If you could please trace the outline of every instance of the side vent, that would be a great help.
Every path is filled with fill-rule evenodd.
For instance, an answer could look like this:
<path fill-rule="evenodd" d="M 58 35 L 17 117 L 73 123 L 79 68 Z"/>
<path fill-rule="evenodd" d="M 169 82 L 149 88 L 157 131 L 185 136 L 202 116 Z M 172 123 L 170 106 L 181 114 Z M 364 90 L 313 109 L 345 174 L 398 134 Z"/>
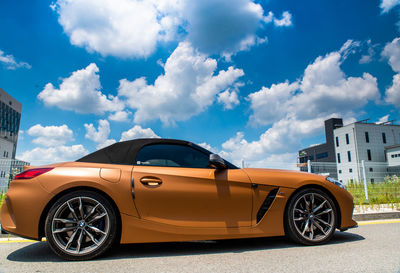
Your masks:
<path fill-rule="evenodd" d="M 276 189 L 273 189 L 269 192 L 259 210 L 257 214 L 257 223 L 259 223 L 270 207 L 274 200 L 278 192 L 279 188 L 274 188 Z"/>

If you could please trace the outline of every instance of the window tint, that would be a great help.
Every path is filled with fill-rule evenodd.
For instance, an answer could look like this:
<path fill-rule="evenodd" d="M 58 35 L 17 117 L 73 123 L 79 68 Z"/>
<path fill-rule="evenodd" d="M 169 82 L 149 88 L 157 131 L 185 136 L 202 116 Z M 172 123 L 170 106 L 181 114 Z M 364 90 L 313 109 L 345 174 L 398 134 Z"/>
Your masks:
<path fill-rule="evenodd" d="M 165 144 L 155 144 L 151 145 L 145 146 L 138 152 L 136 160 L 136 165 L 153 166 L 179 167 L 196 168 L 209 168 L 209 156 L 206 154 L 195 149 L 191 147 L 181 145 Z"/>
<path fill-rule="evenodd" d="M 351 152 L 349 151 L 347 152 L 348 158 L 348 162 L 351 162 Z"/>
<path fill-rule="evenodd" d="M 385 145 L 387 143 L 386 138 L 386 134 L 384 133 L 382 133 L 382 140 Z"/>
<path fill-rule="evenodd" d="M 339 139 L 340 138 L 336 137 L 336 147 L 339 147 Z"/>
<path fill-rule="evenodd" d="M 346 144 L 349 144 L 349 134 L 346 134 L 345 136 L 346 140 Z"/>

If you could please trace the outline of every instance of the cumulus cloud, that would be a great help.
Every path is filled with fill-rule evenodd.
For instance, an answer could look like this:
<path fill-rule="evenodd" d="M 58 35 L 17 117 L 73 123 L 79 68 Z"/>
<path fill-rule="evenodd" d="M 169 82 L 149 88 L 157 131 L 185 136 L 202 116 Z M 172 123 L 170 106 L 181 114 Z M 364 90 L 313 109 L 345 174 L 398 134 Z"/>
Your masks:
<path fill-rule="evenodd" d="M 253 113 L 250 118 L 250 123 L 262 125 L 272 125 L 259 138 L 253 141 L 246 140 L 243 132 L 239 132 L 222 145 L 223 150 L 221 154 L 239 165 L 242 159 L 254 166 L 268 166 L 273 165 L 273 161 L 282 161 L 291 159 L 294 163 L 295 157 L 293 152 L 301 148 L 301 139 L 322 133 L 325 120 L 334 117 L 342 117 L 349 121 L 353 120 L 354 111 L 366 105 L 369 101 L 378 100 L 380 95 L 377 85 L 377 79 L 365 72 L 362 77 L 347 77 L 340 66 L 349 54 L 359 45 L 355 42 L 347 41 L 340 50 L 316 58 L 314 62 L 307 66 L 302 77 L 292 84 L 288 81 L 264 87 L 248 96 Z M 279 156 L 283 154 L 284 158 Z"/>
<path fill-rule="evenodd" d="M 117 141 L 113 139 L 108 139 L 109 136 L 111 131 L 109 122 L 106 120 L 99 120 L 99 124 L 97 130 L 92 123 L 88 124 L 84 124 L 84 126 L 86 130 L 85 138 L 89 139 L 98 144 L 96 148 L 100 149 L 115 143 Z"/>
<path fill-rule="evenodd" d="M 291 26 L 291 14 L 285 10 L 280 19 L 273 17 L 268 21 L 260 4 L 250 0 L 207 0 L 199 1 L 177 0 L 116 0 L 112 1 L 104 0 L 58 0 L 50 6 L 59 16 L 58 20 L 65 32 L 69 37 L 72 44 L 85 48 L 90 52 L 98 52 L 104 56 L 109 55 L 120 57 L 147 57 L 153 53 L 158 44 L 167 41 L 189 41 L 198 49 L 207 54 L 219 54 L 228 57 L 237 52 L 266 41 L 265 37 L 258 37 L 257 32 L 264 24 L 273 22 L 277 26 Z"/>
<path fill-rule="evenodd" d="M 27 129 L 27 134 L 33 137 L 35 137 L 32 142 L 36 144 L 49 147 L 52 146 L 56 146 L 63 145 L 68 142 L 74 140 L 73 133 L 71 129 L 69 129 L 67 125 L 57 126 L 44 126 L 44 128 L 41 124 L 37 124 Z"/>
<path fill-rule="evenodd" d="M 157 78 L 153 84 L 148 84 L 144 77 L 131 81 L 122 78 L 118 91 L 118 96 L 126 98 L 126 104 L 137 111 L 133 114 L 135 123 L 140 123 L 151 120 L 159 119 L 165 124 L 172 124 L 177 121 L 183 121 L 202 112 L 215 101 L 218 93 L 230 87 L 233 87 L 237 80 L 244 75 L 243 70 L 235 68 L 232 66 L 225 70 L 216 71 L 217 67 L 217 61 L 207 57 L 193 48 L 189 43 L 180 43 L 179 45 L 167 60 L 164 67 L 165 72 Z"/>
<path fill-rule="evenodd" d="M 30 69 L 31 67 L 31 65 L 25 62 L 21 62 L 16 61 L 14 56 L 10 54 L 6 54 L 4 51 L 0 50 L 0 62 L 5 68 L 10 70 L 14 70 L 18 68 L 23 68 Z"/>
<path fill-rule="evenodd" d="M 382 13 L 386 13 L 388 12 L 397 5 L 399 5 L 400 4 L 400 0 L 381 0 L 380 7 L 382 9 Z"/>
<path fill-rule="evenodd" d="M 123 141 L 141 138 L 160 138 L 159 136 L 155 134 L 153 130 L 151 128 L 147 128 L 145 129 L 138 125 L 135 125 L 135 126 L 128 130 L 129 131 L 124 131 L 121 136 L 121 140 L 119 141 Z"/>
<path fill-rule="evenodd" d="M 385 96 L 385 100 L 386 102 L 394 105 L 399 108 L 400 108 L 400 73 L 394 75 L 392 85 L 388 88 L 386 90 Z"/>
<path fill-rule="evenodd" d="M 225 109 L 232 109 L 236 106 L 240 104 L 237 93 L 235 90 L 231 91 L 229 89 L 219 94 L 218 95 L 218 99 L 217 99 L 219 103 L 223 104 Z"/>
<path fill-rule="evenodd" d="M 335 115 L 333 115 L 302 121 L 298 120 L 294 117 L 286 117 L 279 121 L 274 123 L 272 127 L 265 131 L 257 140 L 251 141 L 247 141 L 243 132 L 239 132 L 233 137 L 222 144 L 223 149 L 220 154 L 237 165 L 241 165 L 241 160 L 250 163 L 252 167 L 265 167 L 269 166 L 268 164 L 283 162 L 290 159 L 288 162 L 295 162 L 295 157 L 286 157 L 296 151 L 301 145 L 301 139 L 305 137 L 310 137 L 321 131 L 324 123 L 324 120 Z M 287 156 L 282 158 L 281 155 L 286 155 Z"/>
<path fill-rule="evenodd" d="M 48 148 L 37 147 L 31 150 L 26 151 L 17 157 L 24 161 L 30 162 L 34 166 L 67 161 L 74 161 L 89 153 L 82 145 L 77 145 L 67 146 L 61 145 L 63 146 L 47 147 Z"/>
<path fill-rule="evenodd" d="M 391 42 L 386 44 L 383 51 L 382 52 L 382 57 L 387 58 L 388 62 L 391 67 L 395 72 L 400 73 L 400 38 L 396 38 Z"/>
<path fill-rule="evenodd" d="M 283 118 L 289 113 L 295 114 L 296 118 L 303 120 L 313 118 L 317 115 L 328 115 L 331 113 L 339 113 L 346 114 L 350 113 L 355 109 L 362 107 L 369 101 L 379 99 L 380 95 L 377 85 L 377 79 L 368 73 L 364 73 L 362 77 L 347 77 L 340 67 L 349 47 L 347 46 L 339 51 L 330 53 L 323 57 L 318 57 L 312 64 L 308 65 L 301 80 L 293 83 L 286 82 L 277 84 L 273 84 L 270 88 L 264 87 L 259 91 L 249 95 L 249 98 L 253 112 L 250 119 L 252 123 L 266 125 Z"/>
<path fill-rule="evenodd" d="M 383 57 L 388 59 L 388 62 L 391 67 L 397 74 L 394 75 L 392 85 L 386 89 L 385 96 L 385 101 L 396 106 L 396 107 L 400 107 L 400 50 L 400 38 L 395 38 L 393 41 L 387 44 L 382 52 Z"/>
<path fill-rule="evenodd" d="M 84 47 L 89 51 L 95 51 L 105 56 L 110 55 L 121 57 L 147 57 L 154 51 L 158 42 L 170 40 L 176 36 L 177 27 L 181 20 L 179 16 L 181 5 L 179 0 L 169 0 L 157 1 L 149 0 L 145 1 L 133 0 L 116 0 L 112 1 L 104 0 L 58 0 L 53 7 L 59 16 L 59 22 L 73 45 Z"/>
<path fill-rule="evenodd" d="M 63 79 L 58 89 L 54 87 L 52 83 L 48 83 L 43 90 L 39 93 L 38 98 L 44 102 L 48 106 L 56 106 L 60 109 L 74 111 L 78 113 L 87 113 L 104 114 L 104 112 L 115 112 L 123 110 L 124 105 L 117 97 L 102 95 L 100 80 L 98 74 L 99 70 L 96 64 L 92 63 L 85 68 L 74 72 L 70 77 Z"/>
<path fill-rule="evenodd" d="M 132 113 L 128 111 L 119 111 L 114 113 L 113 113 L 110 115 L 109 115 L 108 119 L 114 121 L 121 122 L 125 122 L 129 120 L 129 115 L 133 114 Z"/>

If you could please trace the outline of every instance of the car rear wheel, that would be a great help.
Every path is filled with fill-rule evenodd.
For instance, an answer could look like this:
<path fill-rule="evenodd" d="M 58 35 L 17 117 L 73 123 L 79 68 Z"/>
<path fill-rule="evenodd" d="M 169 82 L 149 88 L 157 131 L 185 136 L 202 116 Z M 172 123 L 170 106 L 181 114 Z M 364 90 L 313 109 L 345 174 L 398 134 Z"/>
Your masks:
<path fill-rule="evenodd" d="M 330 196 L 318 189 L 304 189 L 295 194 L 291 199 L 286 212 L 286 220 L 285 225 L 286 233 L 290 238 L 296 242 L 308 245 L 313 245 L 322 244 L 328 241 L 333 235 L 335 231 L 337 218 L 337 211 L 334 203 Z"/>
<path fill-rule="evenodd" d="M 56 254 L 65 259 L 72 260 L 85 260 L 93 258 L 102 254 L 112 246 L 117 237 L 117 218 L 113 207 L 108 200 L 98 193 L 89 191 L 75 191 L 67 194 L 58 199 L 50 209 L 45 224 L 45 233 L 47 241 L 50 247 Z"/>

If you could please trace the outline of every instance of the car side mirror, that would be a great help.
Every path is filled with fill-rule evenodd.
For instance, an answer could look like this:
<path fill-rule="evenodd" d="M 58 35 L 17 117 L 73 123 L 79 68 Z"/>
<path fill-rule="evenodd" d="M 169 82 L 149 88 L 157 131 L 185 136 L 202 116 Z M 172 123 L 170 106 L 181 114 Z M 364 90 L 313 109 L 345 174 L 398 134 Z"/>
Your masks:
<path fill-rule="evenodd" d="M 224 159 L 222 159 L 219 155 L 215 154 L 210 154 L 209 159 L 209 163 L 214 166 L 218 169 L 226 169 L 227 167 L 226 163 L 225 163 Z"/>

